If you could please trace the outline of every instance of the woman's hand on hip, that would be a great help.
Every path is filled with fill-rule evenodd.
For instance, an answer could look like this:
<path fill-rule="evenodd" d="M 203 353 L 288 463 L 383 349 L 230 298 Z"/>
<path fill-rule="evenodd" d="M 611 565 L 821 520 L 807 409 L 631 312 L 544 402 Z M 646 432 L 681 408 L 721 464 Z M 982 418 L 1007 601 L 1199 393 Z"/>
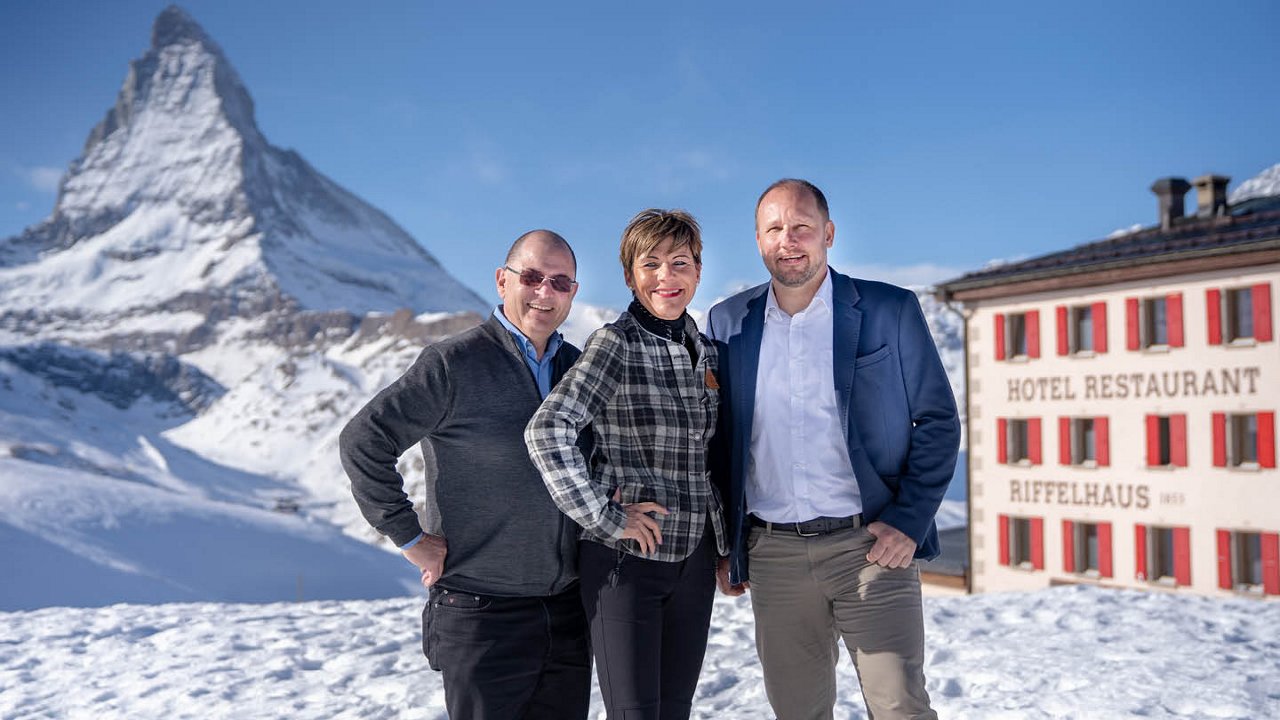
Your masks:
<path fill-rule="evenodd" d="M 663 541 L 659 522 L 647 514 L 652 512 L 664 515 L 670 514 L 668 510 L 655 502 L 641 502 L 621 505 L 627 514 L 627 521 L 622 537 L 626 539 L 632 539 L 637 541 L 643 554 L 647 556 L 652 554 Z"/>

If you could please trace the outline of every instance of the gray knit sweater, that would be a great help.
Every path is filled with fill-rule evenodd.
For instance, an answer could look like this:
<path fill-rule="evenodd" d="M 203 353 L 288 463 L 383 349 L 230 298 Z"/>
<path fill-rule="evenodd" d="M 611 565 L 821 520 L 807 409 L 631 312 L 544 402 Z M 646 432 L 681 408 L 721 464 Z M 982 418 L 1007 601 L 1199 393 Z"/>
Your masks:
<path fill-rule="evenodd" d="M 576 579 L 576 524 L 564 516 L 553 503 L 526 450 L 522 431 L 542 401 L 533 377 L 514 339 L 494 316 L 478 327 L 424 348 L 410 370 L 376 396 L 347 424 L 340 436 L 341 459 L 358 506 L 369 523 L 398 546 L 411 542 L 422 530 L 395 466 L 399 456 L 420 441 L 426 460 L 428 531 L 445 536 L 449 548 L 440 585 L 455 590 L 503 596 L 545 596 L 563 591 Z M 566 342 L 553 358 L 553 385 L 581 354 Z"/>

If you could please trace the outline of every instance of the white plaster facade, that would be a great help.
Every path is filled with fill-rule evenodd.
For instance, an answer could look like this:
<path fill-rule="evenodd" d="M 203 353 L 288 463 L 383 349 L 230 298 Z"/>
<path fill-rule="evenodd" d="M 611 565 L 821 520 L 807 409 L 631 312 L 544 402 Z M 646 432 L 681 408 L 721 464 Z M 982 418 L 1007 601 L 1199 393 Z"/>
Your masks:
<path fill-rule="evenodd" d="M 1271 301 L 1280 296 L 1280 263 L 1139 280 L 1075 287 L 1023 295 L 964 301 L 968 326 L 971 584 L 974 592 L 1035 589 L 1066 581 L 1217 595 L 1244 594 L 1275 599 L 1280 592 L 1274 545 L 1280 529 L 1280 472 L 1275 467 L 1275 413 L 1280 403 L 1280 353 Z M 1252 338 L 1210 344 L 1210 290 L 1223 292 L 1239 288 L 1268 296 Z M 1130 349 L 1133 299 L 1137 298 L 1141 325 L 1142 299 L 1181 296 L 1182 345 Z M 1059 354 L 1059 307 L 1090 307 L 1093 316 L 1099 303 L 1105 304 L 1105 352 L 1082 351 Z M 1159 429 L 1148 416 L 1185 417 L 1185 466 L 1153 463 L 1148 429 Z M 1093 461 L 1062 457 L 1061 418 L 1104 418 L 1107 438 L 1094 423 Z M 1012 356 L 1010 316 L 1038 312 L 1039 357 Z M 1039 456 L 1015 462 L 1008 421 L 1027 420 L 1028 436 L 1036 418 L 1040 424 Z M 1162 540 L 1179 534 L 1177 572 L 1158 579 L 1154 527 Z M 1253 462 L 1221 457 L 1239 429 L 1247 437 L 1249 415 L 1257 427 Z M 1101 554 L 1104 534 L 1109 534 L 1110 557 L 1088 570 L 1083 525 L 1095 525 L 1094 547 Z M 1038 561 L 1019 562 L 1010 529 L 1031 531 L 1028 541 L 1039 543 Z M 1004 359 L 996 358 L 997 316 L 1006 332 Z M 1262 559 L 1249 557 L 1257 549 L 1238 550 L 1239 542 L 1260 544 Z M 1224 536 L 1229 575 L 1222 577 Z M 1226 416 L 1244 417 L 1238 429 Z M 1179 420 L 1164 427 L 1176 435 Z M 1009 518 L 1029 520 L 1011 527 Z"/>

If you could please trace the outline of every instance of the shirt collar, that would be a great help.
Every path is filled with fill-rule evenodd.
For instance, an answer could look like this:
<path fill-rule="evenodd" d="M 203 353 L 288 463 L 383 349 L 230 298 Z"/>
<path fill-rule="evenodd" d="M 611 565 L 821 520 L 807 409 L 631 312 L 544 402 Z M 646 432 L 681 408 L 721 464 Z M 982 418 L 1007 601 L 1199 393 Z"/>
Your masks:
<path fill-rule="evenodd" d="M 828 267 L 823 281 L 811 302 L 802 312 L 807 312 L 817 307 L 823 307 L 829 310 L 833 307 L 833 295 L 832 270 Z M 766 321 L 787 319 L 790 317 L 778 306 L 772 282 L 770 282 L 766 302 L 765 313 Z"/>
<path fill-rule="evenodd" d="M 503 305 L 498 305 L 494 310 L 493 314 L 503 326 L 513 337 L 527 358 L 534 362 L 546 363 L 553 357 L 563 343 L 562 335 L 558 331 L 554 331 L 548 340 L 546 351 L 541 360 L 538 360 L 535 346 L 515 325 L 510 322 L 503 311 Z"/>

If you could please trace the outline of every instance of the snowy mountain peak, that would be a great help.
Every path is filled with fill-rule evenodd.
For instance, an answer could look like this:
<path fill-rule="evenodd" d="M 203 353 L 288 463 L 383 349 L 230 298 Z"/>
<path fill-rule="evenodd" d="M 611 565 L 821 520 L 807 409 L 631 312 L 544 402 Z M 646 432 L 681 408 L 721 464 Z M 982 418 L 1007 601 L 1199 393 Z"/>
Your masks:
<path fill-rule="evenodd" d="M 153 26 L 152 37 L 152 50 L 168 45 L 190 42 L 208 43 L 209 39 L 205 32 L 194 19 L 177 5 L 170 5 L 158 15 Z"/>
<path fill-rule="evenodd" d="M 1241 183 L 1229 196 L 1229 203 L 1238 204 L 1250 199 L 1258 197 L 1266 197 L 1280 195 L 1280 163 L 1264 170 L 1256 176 Z"/>
<path fill-rule="evenodd" d="M 217 307 L 230 316 L 256 311 L 265 306 L 304 310 L 390 313 L 405 307 L 420 312 L 484 311 L 486 303 L 447 273 L 417 242 L 387 216 L 316 171 L 299 154 L 270 146 L 254 122 L 254 102 L 228 59 L 198 23 L 179 7 L 170 6 L 155 19 L 151 47 L 130 66 L 114 106 L 90 133 L 82 154 L 64 175 L 52 216 L 18 236 L 0 242 L 0 300 L 9 310 L 76 319 L 153 311 L 156 307 Z"/>

